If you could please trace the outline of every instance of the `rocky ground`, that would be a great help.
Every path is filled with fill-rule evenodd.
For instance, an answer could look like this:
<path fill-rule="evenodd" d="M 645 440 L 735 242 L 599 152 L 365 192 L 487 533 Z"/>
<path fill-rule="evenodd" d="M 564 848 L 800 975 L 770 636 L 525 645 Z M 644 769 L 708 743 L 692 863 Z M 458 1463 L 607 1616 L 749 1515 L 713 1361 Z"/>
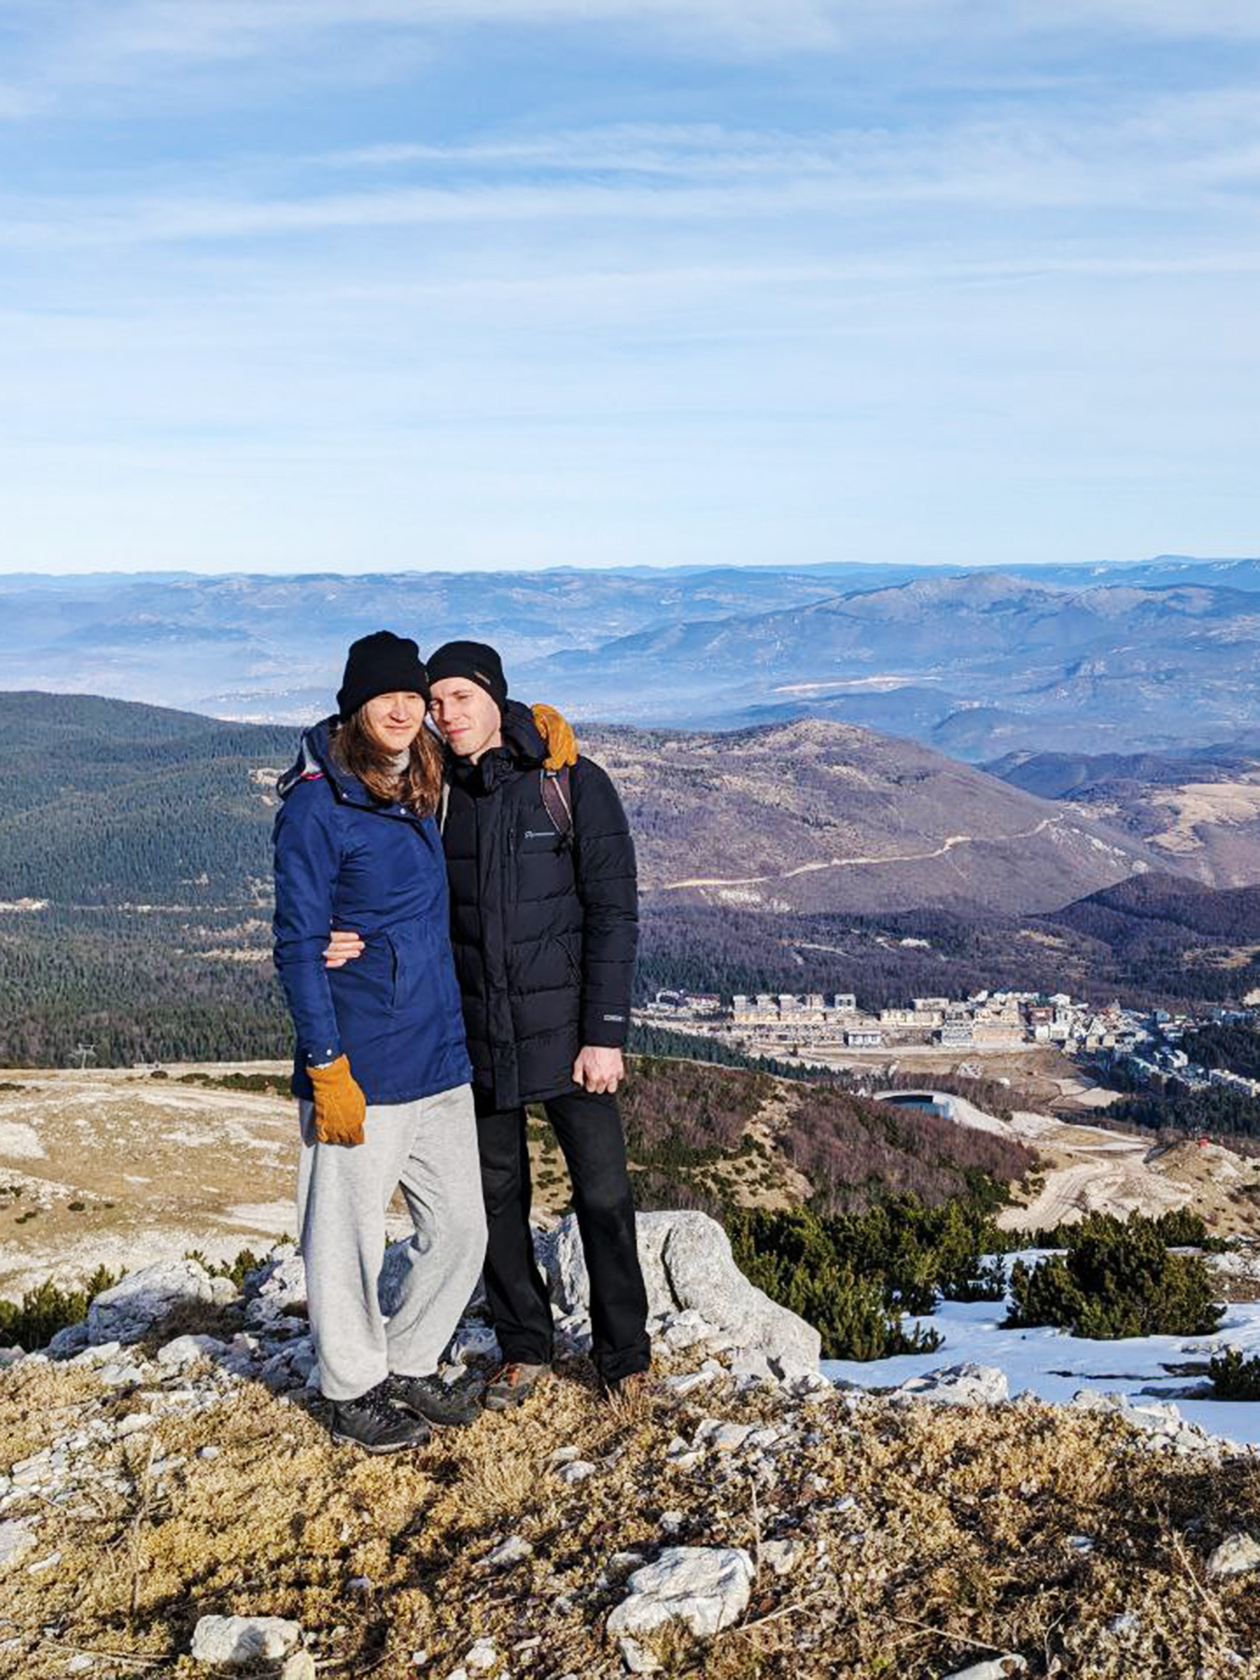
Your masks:
<path fill-rule="evenodd" d="M 282 1247 L 239 1290 L 185 1260 L 135 1274 L 94 1302 L 87 1321 L 0 1375 L 0 1665 L 23 1677 L 193 1675 L 263 1672 L 303 1680 L 315 1675 L 608 1677 L 648 1672 L 739 1680 L 754 1676 L 1165 1676 L 1199 1680 L 1260 1672 L 1260 1459 L 1206 1437 L 1165 1409 L 1145 1416 L 1098 1395 L 1066 1408 L 1007 1398 L 1000 1373 L 973 1369 L 933 1375 L 886 1396 L 842 1391 L 817 1375 L 815 1333 L 739 1278 L 720 1230 L 700 1214 L 644 1216 L 640 1237 L 649 1282 L 657 1371 L 651 1390 L 613 1405 L 599 1400 L 583 1353 L 589 1334 L 579 1246 L 566 1226 L 539 1244 L 551 1281 L 562 1355 L 554 1378 L 516 1415 L 490 1415 L 409 1455 L 381 1460 L 331 1445 L 321 1416 L 298 1257 Z M 447 1379 L 474 1383 L 494 1348 L 474 1306 L 448 1351 Z M 387 1308 L 401 1251 L 392 1248 L 382 1279 Z"/>

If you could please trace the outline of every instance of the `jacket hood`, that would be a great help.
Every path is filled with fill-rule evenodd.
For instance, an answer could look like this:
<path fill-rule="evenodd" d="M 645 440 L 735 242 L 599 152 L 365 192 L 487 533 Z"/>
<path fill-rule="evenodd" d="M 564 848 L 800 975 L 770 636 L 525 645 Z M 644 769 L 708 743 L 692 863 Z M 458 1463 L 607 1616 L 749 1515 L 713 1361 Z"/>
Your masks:
<path fill-rule="evenodd" d="M 281 800 L 286 799 L 301 781 L 323 777 L 331 782 L 337 797 L 362 803 L 371 801 L 362 785 L 334 760 L 329 748 L 332 726 L 339 721 L 336 716 L 331 716 L 303 731 L 296 760 L 277 780 L 277 791 Z"/>

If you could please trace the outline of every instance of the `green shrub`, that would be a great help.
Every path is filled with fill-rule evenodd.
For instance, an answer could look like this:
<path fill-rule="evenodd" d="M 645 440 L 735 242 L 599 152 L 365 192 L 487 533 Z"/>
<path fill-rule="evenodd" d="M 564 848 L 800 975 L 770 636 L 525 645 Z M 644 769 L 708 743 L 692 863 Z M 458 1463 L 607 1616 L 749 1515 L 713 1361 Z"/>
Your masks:
<path fill-rule="evenodd" d="M 907 1333 L 902 1324 L 903 1306 L 892 1297 L 881 1273 L 864 1273 L 838 1242 L 834 1227 L 843 1223 L 803 1210 L 790 1213 L 744 1212 L 732 1217 L 730 1231 L 736 1262 L 747 1277 L 773 1299 L 798 1314 L 821 1332 L 823 1357 L 871 1360 L 896 1354 L 933 1351 L 943 1340 L 936 1332 L 917 1328 Z"/>
<path fill-rule="evenodd" d="M 83 1321 L 93 1297 L 118 1282 L 120 1275 L 99 1267 L 81 1289 L 64 1290 L 49 1278 L 25 1294 L 20 1305 L 0 1300 L 0 1346 L 20 1346 L 28 1351 L 44 1347 L 60 1329 Z"/>
<path fill-rule="evenodd" d="M 263 1264 L 251 1249 L 241 1249 L 232 1261 L 211 1262 L 202 1250 L 186 1251 L 184 1257 L 200 1265 L 210 1276 L 229 1278 L 238 1289 L 242 1286 L 245 1275 Z"/>
<path fill-rule="evenodd" d="M 1227 1400 L 1260 1401 L 1260 1357 L 1247 1358 L 1237 1348 L 1227 1348 L 1212 1358 L 1209 1365 L 1209 1375 L 1212 1381 L 1216 1397 Z"/>
<path fill-rule="evenodd" d="M 1214 1303 L 1214 1279 L 1201 1258 L 1170 1253 L 1160 1223 L 1136 1214 L 1123 1223 L 1109 1216 L 1083 1221 L 1068 1252 L 1033 1265 L 1016 1260 L 1010 1275 L 1012 1306 L 1005 1322 L 1009 1326 L 1056 1325 L 1088 1338 L 1115 1339 L 1156 1334 L 1199 1335 L 1213 1332 L 1224 1309 Z"/>

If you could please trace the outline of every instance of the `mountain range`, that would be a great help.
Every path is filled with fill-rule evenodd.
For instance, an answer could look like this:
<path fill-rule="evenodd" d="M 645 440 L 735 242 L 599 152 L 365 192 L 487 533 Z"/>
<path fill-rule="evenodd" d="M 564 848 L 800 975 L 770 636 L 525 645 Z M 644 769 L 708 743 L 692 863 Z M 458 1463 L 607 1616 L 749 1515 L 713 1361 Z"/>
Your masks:
<path fill-rule="evenodd" d="M 1157 751 L 1240 740 L 1260 727 L 1260 560 L 1202 560 L 1173 556 L 1136 564 L 943 571 L 938 568 L 858 565 L 706 569 L 266 576 L 177 574 L 0 580 L 0 653 L 9 686 L 106 694 L 242 720 L 300 722 L 327 711 L 349 640 L 384 625 L 415 636 L 425 650 L 456 635 L 491 640 L 504 652 L 516 693 L 556 702 L 584 721 L 715 729 L 817 716 L 904 736 L 977 764 L 1012 753 Z"/>
<path fill-rule="evenodd" d="M 1055 750 L 1067 740 L 1091 752 L 1224 739 L 1260 724 L 1260 597 L 1245 590 L 1189 583 L 1148 588 L 1119 583 L 1068 591 L 997 572 L 934 577 L 755 614 L 673 623 L 611 640 L 597 649 L 560 651 L 526 669 L 528 684 L 581 715 L 731 718 L 760 722 L 809 713 L 907 733 L 958 757 L 975 760 L 1014 750 Z"/>
<path fill-rule="evenodd" d="M 1260 881 L 1260 737 L 1250 733 L 1231 743 L 1177 751 L 1095 755 L 1080 753 L 1010 753 L 984 767 L 992 774 L 1038 797 L 1053 799 L 1077 817 L 1102 823 L 1159 853 L 1164 865 L 1216 887 L 1233 888 Z"/>

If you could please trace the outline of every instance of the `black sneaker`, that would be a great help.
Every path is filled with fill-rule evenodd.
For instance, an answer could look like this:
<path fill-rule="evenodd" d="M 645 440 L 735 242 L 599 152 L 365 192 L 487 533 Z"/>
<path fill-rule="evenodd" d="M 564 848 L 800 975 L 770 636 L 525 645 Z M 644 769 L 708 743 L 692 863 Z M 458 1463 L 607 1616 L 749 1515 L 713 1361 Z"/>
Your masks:
<path fill-rule="evenodd" d="M 421 1446 L 430 1438 L 430 1428 L 424 1420 L 402 1409 L 393 1402 L 391 1380 L 387 1378 L 362 1395 L 350 1400 L 332 1402 L 331 1433 L 334 1442 L 355 1444 L 370 1454 L 384 1454 Z"/>
<path fill-rule="evenodd" d="M 479 1397 L 465 1389 L 455 1389 L 436 1376 L 411 1377 L 395 1373 L 390 1377 L 391 1395 L 397 1405 L 433 1426 L 442 1427 L 463 1427 L 475 1421 L 482 1409 Z"/>
<path fill-rule="evenodd" d="M 529 1398 L 539 1384 L 550 1372 L 550 1365 L 518 1362 L 507 1362 L 487 1385 L 483 1398 L 484 1407 L 491 1410 L 507 1410 L 521 1405 Z"/>

